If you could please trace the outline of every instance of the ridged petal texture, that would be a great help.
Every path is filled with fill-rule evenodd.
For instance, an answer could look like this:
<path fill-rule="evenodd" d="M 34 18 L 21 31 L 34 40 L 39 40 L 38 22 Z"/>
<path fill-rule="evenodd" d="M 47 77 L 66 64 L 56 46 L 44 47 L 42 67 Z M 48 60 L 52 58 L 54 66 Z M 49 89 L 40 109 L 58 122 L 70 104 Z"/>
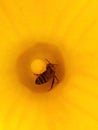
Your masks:
<path fill-rule="evenodd" d="M 0 130 L 98 130 L 98 0 L 0 0 Z M 41 93 L 33 92 L 23 85 L 18 78 L 16 70 L 16 65 L 18 57 L 27 49 L 37 42 L 47 42 L 52 44 L 58 46 L 60 49 L 65 61 L 66 65 L 67 74 L 62 83 L 50 91 L 45 93 Z M 29 42 L 31 39 L 33 42 Z"/>

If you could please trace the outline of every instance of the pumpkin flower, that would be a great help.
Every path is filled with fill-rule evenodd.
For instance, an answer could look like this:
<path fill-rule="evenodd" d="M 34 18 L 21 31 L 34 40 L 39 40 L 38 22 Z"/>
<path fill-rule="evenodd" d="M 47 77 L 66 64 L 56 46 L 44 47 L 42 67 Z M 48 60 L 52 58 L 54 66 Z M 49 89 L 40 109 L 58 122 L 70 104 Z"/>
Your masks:
<path fill-rule="evenodd" d="M 43 1 L 39 0 L 1 0 L 0 3 L 0 130 L 98 130 L 98 1 L 96 0 L 52 0 Z M 37 58 L 48 59 L 52 63 L 57 64 L 56 71 L 54 71 L 59 80 L 59 84 L 55 79 L 52 90 L 48 91 L 48 89 L 51 85 L 51 80 L 45 84 L 38 85 L 34 82 L 38 77 L 32 73 L 35 72 L 42 71 L 43 67 L 45 69 L 46 64 L 42 62 L 35 65 L 33 60 Z"/>

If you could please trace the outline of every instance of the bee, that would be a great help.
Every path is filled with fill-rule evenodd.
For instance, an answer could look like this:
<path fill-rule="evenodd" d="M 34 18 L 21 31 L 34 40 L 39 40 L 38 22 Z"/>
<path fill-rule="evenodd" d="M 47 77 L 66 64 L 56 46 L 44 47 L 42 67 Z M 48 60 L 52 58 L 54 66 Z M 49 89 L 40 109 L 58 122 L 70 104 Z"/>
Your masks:
<path fill-rule="evenodd" d="M 51 63 L 46 59 L 48 62 L 48 64 L 46 66 L 46 71 L 40 74 L 37 74 L 38 77 L 36 78 L 35 83 L 35 84 L 40 85 L 41 85 L 48 82 L 50 80 L 52 80 L 51 87 L 50 89 L 52 89 L 55 82 L 55 80 L 59 81 L 56 75 L 55 74 L 55 65 L 57 64 L 53 64 Z"/>

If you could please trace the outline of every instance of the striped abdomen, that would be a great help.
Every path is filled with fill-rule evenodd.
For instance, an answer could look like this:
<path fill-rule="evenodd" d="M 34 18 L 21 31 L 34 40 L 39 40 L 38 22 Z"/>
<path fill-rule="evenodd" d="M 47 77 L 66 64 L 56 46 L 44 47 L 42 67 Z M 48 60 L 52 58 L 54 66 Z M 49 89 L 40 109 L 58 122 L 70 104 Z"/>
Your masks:
<path fill-rule="evenodd" d="M 36 80 L 35 79 L 35 84 L 40 84 L 38 85 L 43 84 L 47 82 L 53 77 L 55 73 L 51 67 L 52 66 L 47 66 L 47 70 L 38 76 Z"/>

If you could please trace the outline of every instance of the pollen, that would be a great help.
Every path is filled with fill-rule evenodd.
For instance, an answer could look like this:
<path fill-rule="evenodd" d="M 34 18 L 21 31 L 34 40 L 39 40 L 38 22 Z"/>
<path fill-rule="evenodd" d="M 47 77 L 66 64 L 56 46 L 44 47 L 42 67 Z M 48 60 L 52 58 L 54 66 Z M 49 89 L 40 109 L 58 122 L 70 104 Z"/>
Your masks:
<path fill-rule="evenodd" d="M 31 66 L 31 71 L 35 74 L 39 74 L 43 73 L 46 69 L 46 64 L 45 60 L 40 59 L 36 59 L 32 61 Z"/>

